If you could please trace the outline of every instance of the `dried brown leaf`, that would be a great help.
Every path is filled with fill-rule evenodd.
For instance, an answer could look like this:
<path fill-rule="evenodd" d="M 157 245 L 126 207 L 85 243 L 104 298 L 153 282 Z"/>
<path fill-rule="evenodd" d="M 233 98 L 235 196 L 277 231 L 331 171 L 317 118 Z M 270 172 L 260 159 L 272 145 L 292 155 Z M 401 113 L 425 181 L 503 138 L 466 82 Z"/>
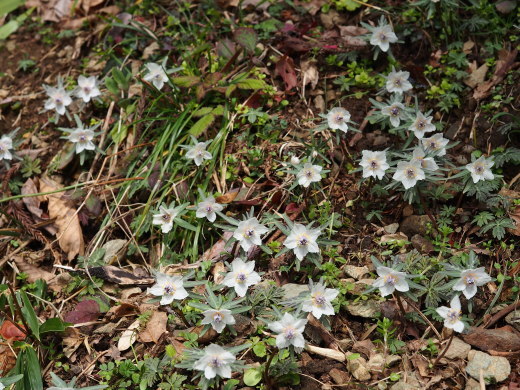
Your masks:
<path fill-rule="evenodd" d="M 285 90 L 288 91 L 297 86 L 297 76 L 295 70 L 294 63 L 292 59 L 286 55 L 285 55 L 279 59 L 280 60 L 276 63 L 276 67 L 275 69 L 277 74 L 281 76 L 285 84 Z"/>
<path fill-rule="evenodd" d="M 46 195 L 48 202 L 49 218 L 55 218 L 55 224 L 58 229 L 57 237 L 60 247 L 67 255 L 68 260 L 73 260 L 75 256 L 84 254 L 84 244 L 82 230 L 80 224 L 79 218 L 75 210 L 63 196 L 61 193 Z M 40 181 L 40 191 L 45 192 L 50 192 L 62 188 L 59 184 L 49 178 L 42 178 Z"/>
<path fill-rule="evenodd" d="M 158 343 L 159 339 L 166 331 L 167 317 L 167 313 L 163 312 L 155 311 L 147 323 L 145 329 L 140 332 L 139 337 L 140 341 L 145 342 L 151 342 Z"/>
<path fill-rule="evenodd" d="M 217 203 L 223 204 L 227 204 L 233 202 L 233 201 L 237 196 L 239 193 L 240 189 L 236 188 L 237 189 L 233 189 L 221 196 L 219 196 L 215 199 Z"/>
<path fill-rule="evenodd" d="M 301 62 L 302 80 L 303 85 L 311 84 L 312 89 L 316 88 L 319 78 L 318 69 L 316 65 L 316 61 L 309 60 Z"/>

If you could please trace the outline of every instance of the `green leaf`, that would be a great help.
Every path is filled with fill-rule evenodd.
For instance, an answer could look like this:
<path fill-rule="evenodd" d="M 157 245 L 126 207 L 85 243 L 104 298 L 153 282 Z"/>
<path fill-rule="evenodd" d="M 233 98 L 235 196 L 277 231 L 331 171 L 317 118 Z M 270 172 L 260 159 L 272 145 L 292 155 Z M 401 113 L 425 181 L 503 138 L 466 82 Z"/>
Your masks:
<path fill-rule="evenodd" d="M 207 130 L 211 124 L 215 121 L 216 117 L 212 114 L 208 114 L 199 119 L 190 129 L 188 133 L 196 137 L 200 136 L 203 132 Z"/>
<path fill-rule="evenodd" d="M 348 361 L 349 360 L 354 360 L 359 358 L 360 356 L 360 354 L 358 353 L 353 353 L 347 356 Z"/>
<path fill-rule="evenodd" d="M 14 10 L 25 3 L 25 0 L 2 0 L 0 6 L 0 16 L 2 16 Z"/>
<path fill-rule="evenodd" d="M 112 75 L 114 79 L 117 83 L 120 89 L 125 90 L 129 89 L 129 84 L 127 79 L 123 73 L 122 71 L 117 68 L 113 67 L 115 68 L 112 68 Z"/>
<path fill-rule="evenodd" d="M 212 113 L 213 109 L 212 107 L 203 107 L 195 111 L 192 115 L 195 117 L 199 117 Z"/>
<path fill-rule="evenodd" d="M 228 86 L 225 92 L 225 96 L 228 98 L 230 97 L 233 92 L 237 89 L 237 85 L 235 84 L 233 84 Z"/>
<path fill-rule="evenodd" d="M 259 90 L 264 88 L 266 83 L 262 80 L 249 78 L 240 81 L 236 83 L 237 86 L 242 89 L 246 89 Z"/>
<path fill-rule="evenodd" d="M 16 20 L 12 20 L 0 27 L 0 40 L 5 40 L 8 36 L 17 31 L 17 30 L 20 26 L 20 25 Z"/>
<path fill-rule="evenodd" d="M 259 370 L 255 368 L 250 368 L 252 369 L 247 369 L 244 373 L 244 381 L 245 385 L 250 386 L 255 386 L 260 382 L 262 378 L 262 374 Z"/>
<path fill-rule="evenodd" d="M 32 333 L 36 338 L 36 339 L 40 340 L 40 335 L 39 330 L 40 324 L 33 307 L 25 291 L 22 290 L 18 293 L 23 303 L 22 312 L 27 323 Z"/>
<path fill-rule="evenodd" d="M 15 367 L 13 370 L 14 373 L 23 374 L 23 378 L 16 385 L 16 390 L 43 390 L 43 385 L 40 365 L 35 350 L 29 345 L 26 346 L 18 355 Z"/>
<path fill-rule="evenodd" d="M 254 53 L 258 39 L 256 32 L 252 28 L 242 27 L 235 30 L 234 35 L 234 40 L 241 46 L 250 53 Z"/>
<path fill-rule="evenodd" d="M 114 79 L 110 77 L 106 77 L 104 81 L 107 88 L 111 93 L 115 95 L 119 95 L 119 89 L 117 85 L 117 83 Z"/>
<path fill-rule="evenodd" d="M 225 384 L 223 388 L 223 390 L 233 390 L 240 382 L 239 380 L 235 379 L 229 379 Z"/>
<path fill-rule="evenodd" d="M 40 326 L 39 330 L 40 334 L 41 334 L 49 332 L 63 332 L 68 327 L 73 324 L 71 324 L 63 321 L 59 318 L 51 318 L 47 320 Z"/>
<path fill-rule="evenodd" d="M 196 76 L 179 76 L 181 77 L 176 77 L 171 79 L 174 84 L 181 87 L 190 87 L 200 83 L 200 78 Z"/>
<path fill-rule="evenodd" d="M 257 357 L 262 357 L 266 356 L 267 352 L 266 349 L 266 345 L 263 343 L 258 343 L 254 345 L 253 350 L 253 351 Z"/>
<path fill-rule="evenodd" d="M 182 227 L 189 230 L 197 232 L 197 228 L 189 223 L 179 218 L 176 218 L 175 220 L 176 224 L 177 224 Z"/>
<path fill-rule="evenodd" d="M 23 374 L 19 374 L 19 375 L 10 376 L 8 377 L 0 378 L 0 383 L 7 387 L 8 386 L 18 381 L 23 378 Z"/>
<path fill-rule="evenodd" d="M 222 116 L 224 113 L 224 107 L 221 105 L 219 105 L 213 109 L 212 114 L 216 116 Z"/>

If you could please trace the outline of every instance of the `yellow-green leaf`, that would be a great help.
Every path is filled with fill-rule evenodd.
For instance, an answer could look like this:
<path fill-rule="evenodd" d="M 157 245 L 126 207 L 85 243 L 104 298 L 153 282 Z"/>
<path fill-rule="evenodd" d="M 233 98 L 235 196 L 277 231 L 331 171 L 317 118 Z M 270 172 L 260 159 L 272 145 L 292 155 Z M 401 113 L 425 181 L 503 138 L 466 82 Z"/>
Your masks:
<path fill-rule="evenodd" d="M 171 79 L 174 84 L 177 85 L 181 87 L 190 87 L 195 85 L 199 83 L 200 82 L 200 78 L 196 76 L 180 76 Z"/>
<path fill-rule="evenodd" d="M 197 137 L 200 135 L 209 128 L 209 126 L 213 123 L 216 118 L 213 114 L 209 114 L 202 117 L 193 125 L 189 131 L 189 133 L 195 137 Z"/>

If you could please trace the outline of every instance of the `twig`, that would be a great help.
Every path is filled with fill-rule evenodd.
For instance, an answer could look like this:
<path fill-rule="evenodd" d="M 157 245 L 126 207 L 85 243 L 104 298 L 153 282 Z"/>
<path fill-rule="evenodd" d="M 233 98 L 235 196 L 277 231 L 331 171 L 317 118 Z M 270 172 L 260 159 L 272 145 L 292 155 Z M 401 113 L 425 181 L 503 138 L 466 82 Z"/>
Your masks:
<path fill-rule="evenodd" d="M 488 328 L 495 324 L 497 322 L 503 317 L 520 307 L 520 302 L 516 302 L 508 306 L 501 310 L 497 313 L 485 324 L 484 324 L 483 328 Z"/>
<path fill-rule="evenodd" d="M 444 357 L 444 356 L 449 348 L 454 337 L 455 332 L 453 331 L 452 330 L 451 335 L 445 348 L 439 356 L 437 357 L 432 366 L 432 370 L 435 367 L 442 357 Z"/>
<path fill-rule="evenodd" d="M 440 340 L 443 338 L 428 318 L 414 305 L 407 300 L 405 300 L 407 304 L 411 306 L 421 317 L 430 327 L 436 335 L 439 340 Z"/>

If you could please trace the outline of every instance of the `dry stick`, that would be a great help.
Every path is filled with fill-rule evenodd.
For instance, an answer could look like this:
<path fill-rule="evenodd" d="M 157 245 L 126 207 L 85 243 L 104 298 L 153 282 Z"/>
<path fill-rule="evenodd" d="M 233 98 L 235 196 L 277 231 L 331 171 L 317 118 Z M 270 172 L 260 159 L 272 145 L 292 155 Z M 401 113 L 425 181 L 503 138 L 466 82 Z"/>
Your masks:
<path fill-rule="evenodd" d="M 398 305 L 403 317 L 403 319 L 406 323 L 406 312 L 402 303 L 401 299 L 400 294 L 396 292 L 396 293 L 393 294 L 397 301 Z"/>
<path fill-rule="evenodd" d="M 520 302 L 516 302 L 501 310 L 492 317 L 483 327 L 484 328 L 488 328 L 495 324 L 497 322 L 503 317 L 520 307 Z"/>
<path fill-rule="evenodd" d="M 411 306 L 421 317 L 430 327 L 436 335 L 440 341 L 443 338 L 431 322 L 416 306 L 412 304 L 407 300 L 405 300 L 407 304 Z"/>
<path fill-rule="evenodd" d="M 444 357 L 444 356 L 449 348 L 454 337 L 455 332 L 453 330 L 447 344 L 445 348 L 439 356 L 437 357 L 432 366 L 432 370 L 435 367 L 442 357 Z"/>

